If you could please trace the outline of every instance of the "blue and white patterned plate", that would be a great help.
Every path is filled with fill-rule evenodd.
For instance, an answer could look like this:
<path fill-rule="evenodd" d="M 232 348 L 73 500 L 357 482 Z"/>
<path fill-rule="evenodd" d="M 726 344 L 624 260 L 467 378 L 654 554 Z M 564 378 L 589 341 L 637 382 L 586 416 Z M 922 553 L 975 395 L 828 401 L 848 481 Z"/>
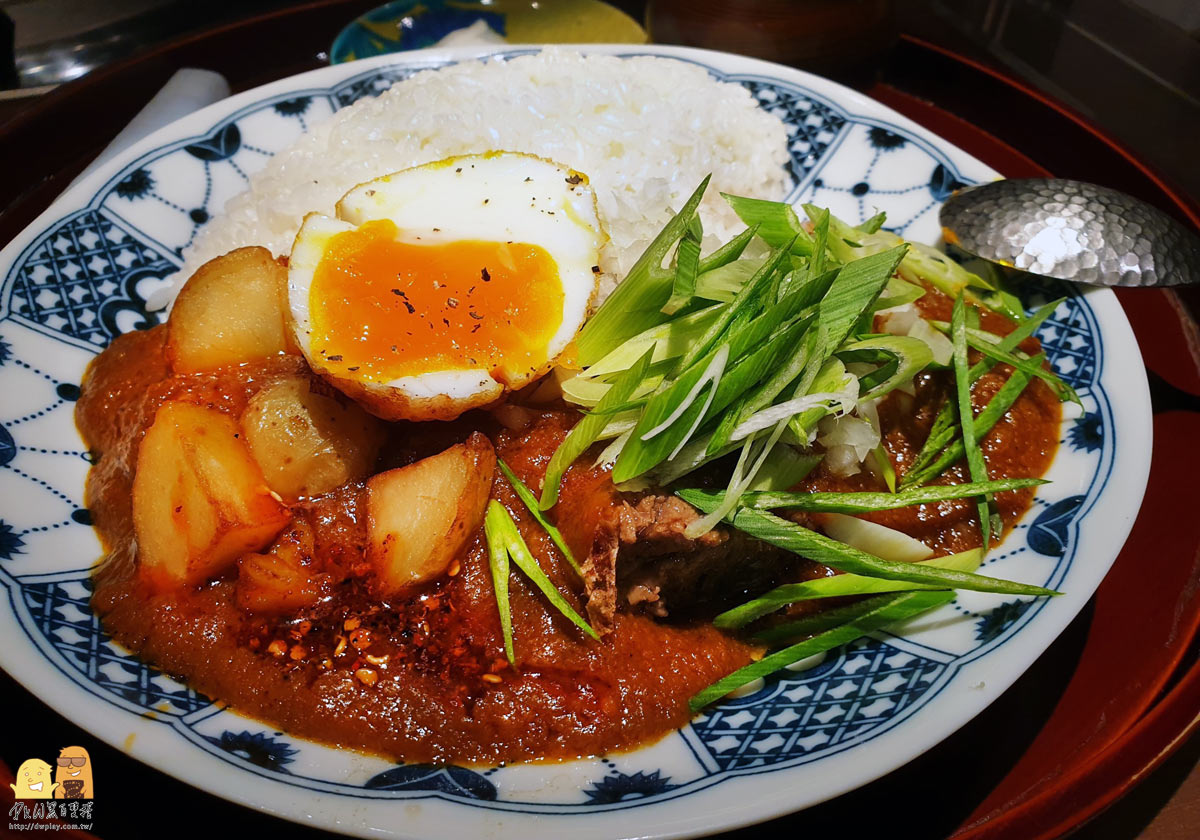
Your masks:
<path fill-rule="evenodd" d="M 901 765 L 949 735 L 995 699 L 1044 650 L 1088 600 L 1120 549 L 1141 503 L 1150 461 L 1150 410 L 1144 369 L 1132 332 L 1112 292 L 1059 286 L 1028 289 L 1028 304 L 1068 297 L 1038 334 L 1055 369 L 1079 391 L 1086 409 L 1063 422 L 1062 445 L 1030 513 L 987 562 L 990 574 L 1056 587 L 1067 594 L 1046 602 L 968 593 L 936 613 L 836 652 L 808 670 L 784 672 L 750 695 L 721 703 L 652 747 L 600 759 L 500 767 L 434 767 L 390 762 L 317 745 L 237 715 L 132 657 L 109 639 L 89 607 L 90 570 L 101 554 L 82 496 L 89 458 L 73 424 L 73 407 L 86 363 L 117 334 L 154 323 L 143 302 L 181 263 L 180 255 L 201 228 L 269 157 L 332 112 L 422 68 L 476 58 L 482 51 L 466 49 L 380 57 L 299 75 L 217 103 L 152 135 L 72 188 L 0 253 L 0 583 L 8 598 L 0 601 L 0 665 L 62 714 L 130 755 L 207 791 L 286 818 L 364 836 L 641 837 L 704 833 L 796 810 L 857 787 Z M 725 54 L 670 48 L 609 46 L 589 51 L 665 55 L 702 65 L 717 78 L 741 83 L 791 128 L 793 200 L 813 200 L 854 221 L 886 209 L 889 226 L 913 240 L 937 241 L 936 207 L 957 185 L 992 179 L 997 173 L 898 114 L 835 83 L 779 66 Z"/>

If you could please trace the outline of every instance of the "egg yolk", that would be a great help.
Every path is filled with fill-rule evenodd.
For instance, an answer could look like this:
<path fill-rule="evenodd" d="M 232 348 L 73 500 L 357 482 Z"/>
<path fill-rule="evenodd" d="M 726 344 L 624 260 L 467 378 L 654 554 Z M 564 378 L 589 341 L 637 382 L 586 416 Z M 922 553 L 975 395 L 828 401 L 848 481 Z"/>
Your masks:
<path fill-rule="evenodd" d="M 547 361 L 547 346 L 562 324 L 564 293 L 556 262 L 544 248 L 535 244 L 471 240 L 429 244 L 396 241 L 397 227 L 392 221 L 376 220 L 332 237 L 315 269 L 309 292 L 311 350 L 329 369 L 359 380 L 380 382 L 436 371 L 484 368 L 501 379 L 541 368 Z"/>

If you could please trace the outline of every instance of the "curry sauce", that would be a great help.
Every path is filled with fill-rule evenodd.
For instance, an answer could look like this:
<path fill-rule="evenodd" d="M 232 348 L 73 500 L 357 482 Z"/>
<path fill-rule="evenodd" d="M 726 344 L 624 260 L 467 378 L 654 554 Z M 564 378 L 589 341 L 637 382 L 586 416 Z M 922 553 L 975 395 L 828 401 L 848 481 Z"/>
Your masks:
<path fill-rule="evenodd" d="M 299 736 L 408 761 L 494 762 L 594 755 L 639 746 L 687 723 L 689 696 L 756 657 L 759 649 L 702 621 L 663 621 L 637 610 L 618 609 L 612 631 L 599 642 L 589 639 L 558 614 L 519 573 L 510 578 L 517 669 L 505 657 L 484 536 L 479 532 L 441 579 L 389 600 L 378 597 L 363 555 L 366 538 L 364 484 L 356 481 L 293 505 L 291 533 L 315 546 L 323 594 L 316 604 L 285 615 L 261 615 L 239 600 L 237 567 L 201 586 L 154 591 L 139 578 L 130 498 L 139 442 L 164 400 L 186 401 L 238 417 L 255 392 L 285 377 L 311 376 L 301 356 L 282 355 L 201 374 L 175 375 L 164 354 L 164 330 L 160 327 L 119 337 L 90 367 L 77 408 L 78 427 L 98 457 L 87 484 L 88 505 L 109 554 L 95 572 L 94 606 L 110 635 L 139 656 L 215 699 Z M 545 410 L 519 431 L 506 430 L 485 414 L 473 413 L 451 423 L 391 423 L 377 470 L 411 463 L 481 430 L 522 480 L 535 487 L 577 413 Z M 1059 403 L 1047 387 L 1035 381 L 982 443 L 991 477 L 1042 475 L 1053 457 L 1060 419 Z M 952 383 L 941 373 L 920 375 L 913 394 L 894 393 L 879 408 L 884 443 L 899 473 L 911 463 Z M 867 518 L 906 532 L 945 554 L 979 545 L 979 524 L 970 499 L 869 514 Z M 561 593 L 581 612 L 585 606 L 579 579 L 500 475 L 491 492 L 513 515 L 532 551 Z M 605 475 L 578 465 L 568 473 L 561 494 L 572 521 L 566 533 L 587 535 L 590 493 L 613 493 Z M 843 479 L 818 470 L 800 490 L 880 490 L 879 480 L 869 472 Z M 1032 490 L 998 494 L 996 503 L 1008 529 L 1030 504 Z M 1008 375 L 1002 364 L 984 376 L 973 390 L 977 406 L 985 403 Z M 1004 333 L 1010 326 L 984 312 L 985 328 Z M 960 464 L 939 481 L 967 481 Z M 939 297 L 926 295 L 935 318 Z"/>

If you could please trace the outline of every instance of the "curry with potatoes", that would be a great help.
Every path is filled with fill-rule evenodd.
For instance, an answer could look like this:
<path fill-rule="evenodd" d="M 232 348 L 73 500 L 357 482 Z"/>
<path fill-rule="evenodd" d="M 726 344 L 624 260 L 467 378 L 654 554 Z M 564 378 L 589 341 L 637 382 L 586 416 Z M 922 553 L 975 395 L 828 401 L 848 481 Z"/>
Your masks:
<path fill-rule="evenodd" d="M 94 606 L 116 641 L 212 698 L 297 735 L 408 761 L 493 762 L 598 755 L 650 742 L 689 721 L 689 700 L 708 685 L 762 657 L 766 645 L 748 632 L 718 629 L 712 617 L 783 584 L 825 580 L 836 570 L 736 527 L 737 517 L 694 535 L 701 512 L 658 483 L 618 484 L 598 442 L 564 472 L 555 505 L 536 516 L 515 485 L 540 493 L 553 456 L 586 414 L 535 384 L 490 407 L 444 422 L 383 421 L 315 373 L 296 345 L 286 307 L 287 266 L 259 247 L 214 259 L 188 280 L 165 325 L 120 337 L 90 365 L 77 406 L 77 425 L 98 458 L 87 480 L 88 505 L 109 554 L 95 572 Z M 1054 455 L 1060 421 L 1059 397 L 1036 377 L 978 442 L 989 478 L 1041 476 Z M 892 390 L 877 406 L 880 447 L 901 477 L 917 459 L 955 388 L 954 371 L 945 366 L 916 373 L 909 388 Z M 866 512 L 859 517 L 925 544 L 934 558 L 968 551 L 981 543 L 980 509 L 972 497 Z M 506 614 L 498 607 L 495 553 L 483 524 L 492 501 L 506 509 L 529 552 L 566 605 L 598 632 L 586 634 L 525 575 L 505 576 Z M 795 494 L 888 492 L 879 469 L 840 475 L 823 462 L 789 488 Z M 1035 489 L 1028 486 L 993 494 L 994 529 L 1008 530 L 1029 505 Z M 1014 367 L 999 362 L 979 375 L 969 398 L 981 412 L 1013 376 Z M 688 487 L 724 488 L 734 456 L 724 456 L 689 474 Z M 931 287 L 916 304 L 927 321 L 952 321 L 952 298 Z M 971 482 L 971 465 L 959 458 L 931 486 Z M 983 308 L 977 328 L 1002 337 L 1014 329 L 1011 322 Z M 765 622 L 801 620 L 825 601 L 799 601 Z M 792 511 L 786 521 L 820 532 L 829 513 Z M 567 557 L 538 516 L 554 524 L 580 569 Z M 1037 358 L 1037 339 L 1024 338 L 1021 359 Z"/>

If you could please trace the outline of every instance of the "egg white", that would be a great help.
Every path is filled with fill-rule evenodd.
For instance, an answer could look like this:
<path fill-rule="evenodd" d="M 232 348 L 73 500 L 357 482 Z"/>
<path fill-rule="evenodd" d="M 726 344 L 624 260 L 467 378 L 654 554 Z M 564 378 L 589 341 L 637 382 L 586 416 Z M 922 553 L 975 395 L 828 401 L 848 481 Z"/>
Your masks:
<path fill-rule="evenodd" d="M 297 343 L 313 370 L 378 415 L 390 419 L 452 419 L 468 409 L 490 405 L 547 372 L 585 322 L 596 292 L 599 251 L 606 239 L 597 216 L 595 197 L 584 175 L 552 161 L 521 153 L 492 152 L 480 155 L 461 156 L 386 175 L 351 189 L 336 206 L 337 218 L 309 213 L 297 234 L 289 262 L 288 298 Z M 312 351 L 309 301 L 312 278 L 332 238 L 372 220 L 388 219 L 396 225 L 398 242 L 433 245 L 468 240 L 528 243 L 544 248 L 556 264 L 563 291 L 562 322 L 545 347 L 545 356 L 532 370 L 525 360 L 489 369 L 431 370 L 381 383 L 353 378 L 343 370 L 333 371 Z"/>

